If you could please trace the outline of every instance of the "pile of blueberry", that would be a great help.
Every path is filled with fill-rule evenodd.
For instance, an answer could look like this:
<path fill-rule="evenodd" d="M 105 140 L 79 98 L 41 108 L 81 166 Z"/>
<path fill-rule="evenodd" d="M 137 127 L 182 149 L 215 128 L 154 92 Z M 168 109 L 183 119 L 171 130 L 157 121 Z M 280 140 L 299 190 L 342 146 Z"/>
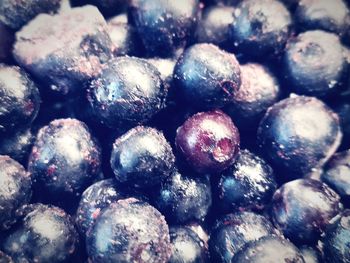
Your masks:
<path fill-rule="evenodd" d="M 350 262 L 350 1 L 336 0 L 70 0 L 0 0 L 0 263 L 106 263 L 125 262 L 188 263 L 192 262 L 239 263 L 335 263 Z"/>

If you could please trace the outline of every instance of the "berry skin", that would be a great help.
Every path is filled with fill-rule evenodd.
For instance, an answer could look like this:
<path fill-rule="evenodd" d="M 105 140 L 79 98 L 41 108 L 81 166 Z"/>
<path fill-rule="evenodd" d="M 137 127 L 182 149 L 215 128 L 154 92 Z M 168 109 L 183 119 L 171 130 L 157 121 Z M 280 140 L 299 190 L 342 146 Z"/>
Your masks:
<path fill-rule="evenodd" d="M 194 45 L 185 50 L 178 60 L 174 70 L 174 81 L 179 94 L 183 95 L 180 100 L 184 99 L 189 103 L 194 104 L 196 107 L 208 109 L 222 107 L 231 101 L 235 92 L 238 90 L 241 84 L 241 76 L 239 64 L 234 55 L 224 51 L 214 45 L 203 43 Z"/>
<path fill-rule="evenodd" d="M 348 65 L 345 58 L 342 45 L 338 36 L 334 34 L 319 30 L 309 31 L 300 34 L 295 38 L 291 38 L 287 44 L 283 60 L 284 73 L 288 84 L 295 92 L 299 94 L 319 97 L 323 97 L 339 93 L 346 76 Z"/>
<path fill-rule="evenodd" d="M 267 236 L 255 241 L 247 244 L 237 255 L 232 258 L 232 263 L 267 263 L 265 262 L 274 263 L 288 262 L 295 263 L 303 263 L 305 262 L 301 252 L 289 241 L 280 237 L 274 236 Z"/>
<path fill-rule="evenodd" d="M 101 160 L 100 153 L 100 149 L 97 143 L 90 133 L 86 125 L 78 120 L 72 119 L 59 119 L 51 122 L 39 130 L 36 140 L 29 158 L 28 170 L 32 173 L 35 183 L 36 193 L 46 202 L 51 199 L 56 203 L 66 202 L 66 204 L 71 204 L 67 200 L 73 199 L 80 195 L 88 185 L 92 183 L 99 173 Z"/>
<path fill-rule="evenodd" d="M 8 66 L 0 63 L 0 108 L 1 106 L 0 115 L 0 133 L 12 133 L 28 127 L 37 116 L 39 109 L 41 100 L 38 88 L 25 71 L 16 66 Z"/>
<path fill-rule="evenodd" d="M 277 54 L 282 51 L 290 33 L 292 21 L 290 13 L 282 3 L 276 0 L 244 0 L 236 8 L 234 21 L 231 27 L 231 40 L 234 44 L 237 51 L 244 53 L 248 56 L 257 57 L 273 53 Z"/>
<path fill-rule="evenodd" d="M 9 232 L 3 243 L 3 251 L 12 257 L 15 262 L 31 262 L 54 263 L 67 262 L 73 258 L 78 246 L 79 242 L 78 234 L 70 217 L 62 210 L 56 207 L 39 204 L 31 204 L 33 205 L 24 206 L 19 214 L 23 217 L 19 224 Z"/>
<path fill-rule="evenodd" d="M 323 238 L 322 239 L 325 262 L 334 263 L 350 263 L 350 249 L 349 251 L 350 243 L 350 210 L 345 210 L 340 218 L 339 218 L 328 227 Z"/>
<path fill-rule="evenodd" d="M 300 253 L 301 252 L 304 259 L 305 263 L 321 263 L 322 261 L 322 256 L 319 250 L 316 248 L 306 246 L 302 246 L 300 249 Z"/>
<path fill-rule="evenodd" d="M 346 4 L 344 0 L 335 0 L 331 1 L 323 0 L 300 0 L 295 11 L 295 19 L 300 30 L 304 31 L 309 30 L 319 29 L 335 33 L 339 35 L 346 33 L 350 26 L 350 13 L 349 9 Z"/>
<path fill-rule="evenodd" d="M 263 216 L 249 212 L 241 212 L 234 214 L 229 214 L 223 217 L 215 223 L 210 236 L 209 245 L 211 259 L 215 262 L 231 262 L 232 257 L 244 247 L 248 243 L 269 235 L 276 234 L 277 230 L 273 226 L 269 220 Z"/>
<path fill-rule="evenodd" d="M 298 244 L 315 244 L 324 230 L 334 217 L 335 217 L 342 211 L 342 205 L 340 202 L 340 197 L 330 188 L 322 182 L 310 179 L 299 179 L 287 183 L 281 186 L 275 193 L 272 200 L 271 209 L 272 218 L 274 223 L 283 233 L 285 237 Z"/>
<path fill-rule="evenodd" d="M 235 8 L 227 6 L 214 6 L 206 8 L 203 12 L 202 17 L 198 24 L 195 35 L 198 43 L 211 43 L 216 45 L 223 49 L 228 50 L 232 50 L 233 44 L 230 40 L 229 36 L 230 32 L 230 27 L 234 20 L 234 12 Z"/>
<path fill-rule="evenodd" d="M 90 104 L 96 116 L 107 126 L 113 129 L 129 128 L 135 125 L 144 123 L 149 120 L 162 109 L 166 93 L 159 73 L 156 68 L 145 60 L 133 57 L 119 57 L 110 60 L 97 78 L 93 79 L 90 83 L 88 92 Z"/>
<path fill-rule="evenodd" d="M 45 92 L 53 97 L 65 95 L 73 95 L 81 94 L 84 90 L 84 83 L 91 78 L 96 77 L 101 70 L 102 65 L 111 59 L 115 48 L 110 38 L 106 21 L 96 7 L 87 5 L 83 7 L 69 9 L 56 15 L 41 14 L 36 17 L 16 33 L 16 42 L 14 46 L 13 53 L 15 59 L 18 64 L 29 72 L 40 81 Z"/>
<path fill-rule="evenodd" d="M 208 262 L 208 255 L 205 247 L 203 242 L 190 228 L 178 226 L 179 227 L 170 227 L 170 237 L 172 249 L 172 254 L 170 258 L 169 263 L 193 263 L 191 262 L 202 263 Z"/>
<path fill-rule="evenodd" d="M 87 232 L 93 225 L 96 219 L 101 213 L 103 209 L 107 207 L 112 203 L 124 197 L 124 194 L 119 191 L 115 179 L 106 179 L 93 184 L 86 189 L 83 193 L 76 213 L 75 220 L 76 225 L 80 233 L 85 236 Z"/>
<path fill-rule="evenodd" d="M 262 159 L 247 150 L 241 150 L 233 166 L 224 172 L 220 177 L 218 187 L 218 205 L 226 212 L 237 210 L 262 210 L 270 201 L 277 187 L 272 168 Z"/>
<path fill-rule="evenodd" d="M 192 178 L 186 175 L 183 175 L 178 172 L 174 172 L 162 185 L 159 192 L 156 193 L 155 200 L 155 205 L 165 216 L 168 222 L 177 223 L 186 223 L 192 221 L 204 221 L 205 218 L 212 203 L 212 196 L 210 182 L 207 177 Z"/>
<path fill-rule="evenodd" d="M 292 96 L 277 103 L 270 107 L 260 123 L 258 131 L 258 144 L 265 157 L 277 170 L 281 171 L 281 175 L 279 179 L 296 178 L 300 178 L 315 169 L 323 165 L 334 153 L 340 144 L 342 134 L 340 129 L 338 116 L 327 107 L 324 103 L 317 99 L 312 97 L 298 96 L 292 95 Z"/>
<path fill-rule="evenodd" d="M 171 254 L 171 249 L 168 224 L 167 226 L 163 216 L 154 208 L 146 203 L 133 198 L 119 200 L 103 210 L 102 214 L 98 217 L 92 229 L 87 237 L 86 245 L 89 257 L 91 261 L 96 263 L 119 262 L 148 262 L 163 263 L 168 262 Z"/>
<path fill-rule="evenodd" d="M 8 229 L 16 222 L 18 218 L 17 211 L 21 206 L 26 204 L 30 201 L 32 193 L 31 184 L 31 177 L 19 163 L 12 159 L 8 156 L 0 155 L 0 168 L 1 166 L 0 175 L 0 232 Z"/>
<path fill-rule="evenodd" d="M 198 113 L 187 119 L 183 125 L 177 129 L 176 140 L 176 144 L 179 154 L 181 154 L 190 166 L 198 173 L 218 173 L 229 167 L 234 161 L 239 151 L 239 147 L 240 139 L 238 130 L 232 121 L 231 118 L 219 110 Z"/>
<path fill-rule="evenodd" d="M 61 0 L 31 0 L 21 1 L 5 0 L 0 1 L 0 21 L 9 27 L 15 30 L 19 29 L 30 21 L 38 15 L 42 13 L 56 13 L 59 9 L 63 1 Z"/>
<path fill-rule="evenodd" d="M 171 147 L 165 138 L 163 134 L 156 129 L 142 126 L 137 126 L 118 138 L 114 141 L 111 157 L 111 166 L 116 177 L 117 181 L 130 187 L 137 188 L 147 191 L 150 187 L 158 186 L 171 174 L 175 167 L 175 159 Z"/>
<path fill-rule="evenodd" d="M 324 169 L 323 173 L 321 177 L 322 181 L 326 183 L 341 196 L 344 205 L 349 207 L 350 195 L 350 150 L 334 154 L 330 161 L 326 165 Z"/>
<path fill-rule="evenodd" d="M 132 0 L 129 7 L 130 20 L 131 24 L 135 26 L 146 50 L 151 55 L 166 57 L 171 57 L 175 53 L 177 49 L 185 46 L 187 42 L 191 39 L 198 21 L 199 7 L 199 0 L 179 0 L 175 1 L 159 0 Z"/>
<path fill-rule="evenodd" d="M 14 262 L 11 257 L 7 255 L 1 251 L 0 252 L 0 263 L 14 263 Z"/>
<path fill-rule="evenodd" d="M 268 108 L 278 101 L 281 94 L 279 83 L 273 74 L 265 66 L 254 63 L 249 63 L 241 66 L 241 75 L 242 83 L 238 91 L 234 95 L 233 100 L 223 110 L 232 117 L 240 130 L 245 130 L 250 131 L 255 129 Z"/>

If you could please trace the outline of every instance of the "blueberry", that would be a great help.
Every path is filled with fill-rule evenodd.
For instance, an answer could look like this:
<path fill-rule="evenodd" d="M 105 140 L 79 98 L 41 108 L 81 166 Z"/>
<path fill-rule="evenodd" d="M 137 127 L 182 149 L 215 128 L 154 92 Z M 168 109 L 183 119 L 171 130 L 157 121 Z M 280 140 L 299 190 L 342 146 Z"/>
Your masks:
<path fill-rule="evenodd" d="M 32 194 L 31 183 L 31 177 L 19 163 L 7 156 L 0 155 L 0 165 L 1 169 L 0 174 L 0 231 L 9 229 L 17 220 L 18 218 L 16 211 L 23 205 L 29 203 Z"/>
<path fill-rule="evenodd" d="M 319 250 L 315 248 L 306 246 L 302 246 L 300 249 L 300 251 L 304 259 L 305 263 L 319 263 L 323 262 L 322 260 L 322 256 Z"/>
<path fill-rule="evenodd" d="M 0 138 L 0 154 L 5 155 L 7 155 L 26 166 L 28 158 L 32 145 L 34 142 L 35 137 L 30 129 L 28 129 L 9 135 L 3 136 L 3 138 Z"/>
<path fill-rule="evenodd" d="M 326 183 L 340 195 L 345 206 L 349 206 L 350 196 L 350 150 L 334 154 L 331 160 L 327 164 L 322 175 L 322 180 Z"/>
<path fill-rule="evenodd" d="M 109 33 L 111 40 L 115 47 L 114 56 L 121 56 L 128 55 L 132 56 L 141 54 L 142 46 L 139 44 L 140 42 L 136 29 L 132 26 L 127 23 L 127 21 L 121 21 L 121 15 L 109 19 L 108 24 Z"/>
<path fill-rule="evenodd" d="M 132 0 L 129 9 L 131 24 L 135 25 L 143 44 L 150 55 L 169 57 L 175 53 L 177 49 L 186 46 L 187 41 L 191 39 L 197 23 L 199 10 L 199 0 L 179 0 L 175 1 L 159 0 Z"/>
<path fill-rule="evenodd" d="M 1 106 L 0 115 L 0 133 L 11 133 L 27 127 L 31 124 L 36 117 L 38 113 L 40 105 L 40 94 L 37 86 L 23 70 L 16 66 L 8 66 L 0 63 L 0 108 Z"/>
<path fill-rule="evenodd" d="M 222 107 L 232 100 L 234 94 L 239 88 L 241 84 L 241 76 L 239 64 L 234 55 L 226 52 L 211 44 L 197 44 L 186 49 L 177 62 L 174 72 L 174 80 L 179 94 L 184 95 L 181 97 L 179 96 L 181 100 L 185 99 L 189 103 L 193 104 L 200 108 L 211 108 Z"/>
<path fill-rule="evenodd" d="M 8 255 L 7 255 L 1 251 L 0 252 L 0 263 L 14 263 L 14 262 L 10 256 Z"/>
<path fill-rule="evenodd" d="M 0 43 L 0 62 L 7 62 L 11 61 L 12 57 L 11 56 L 11 52 L 14 40 L 14 33 L 6 26 L 2 23 L 0 21 L 0 36 L 1 34 Z"/>
<path fill-rule="evenodd" d="M 191 229 L 200 239 L 203 243 L 207 250 L 208 248 L 209 235 L 208 233 L 204 226 L 198 222 L 189 222 L 191 223 L 187 223 L 185 226 Z"/>
<path fill-rule="evenodd" d="M 89 101 L 95 113 L 104 124 L 113 129 L 121 128 L 123 126 L 128 127 L 148 121 L 163 107 L 164 99 L 166 95 L 160 74 L 155 67 L 150 64 L 145 60 L 133 57 L 118 57 L 108 62 L 98 77 L 91 81 L 89 89 Z"/>
<path fill-rule="evenodd" d="M 244 0 L 236 7 L 234 22 L 231 27 L 231 40 L 238 51 L 244 53 L 248 56 L 257 57 L 273 53 L 277 54 L 281 52 L 290 34 L 292 21 L 290 13 L 282 3 L 276 0 Z"/>
<path fill-rule="evenodd" d="M 240 212 L 242 213 L 230 214 L 225 216 L 215 223 L 210 236 L 209 245 L 211 258 L 212 262 L 231 262 L 232 257 L 245 246 L 248 242 L 257 240 L 263 237 L 277 233 L 277 231 L 268 219 L 263 216 L 250 212 Z"/>
<path fill-rule="evenodd" d="M 220 177 L 218 187 L 218 204 L 224 211 L 243 210 L 262 210 L 270 201 L 277 187 L 272 168 L 262 159 L 247 150 L 241 150 L 233 166 L 224 172 Z"/>
<path fill-rule="evenodd" d="M 224 109 L 235 121 L 239 128 L 243 130 L 255 130 L 259 122 L 268 108 L 278 101 L 281 94 L 280 86 L 275 76 L 271 73 L 269 69 L 262 65 L 254 63 L 249 63 L 241 66 L 241 75 L 242 83 L 238 91 L 234 95 L 233 100 Z"/>
<path fill-rule="evenodd" d="M 137 126 L 120 137 L 114 142 L 111 158 L 111 166 L 118 182 L 123 183 L 129 186 L 145 190 L 151 190 L 150 187 L 158 186 L 171 174 L 174 169 L 175 158 L 170 145 L 166 140 L 163 134 L 156 129 L 142 126 Z"/>
<path fill-rule="evenodd" d="M 93 225 L 97 217 L 99 216 L 103 209 L 107 207 L 112 203 L 124 197 L 124 193 L 120 191 L 115 180 L 113 179 L 106 179 L 93 184 L 86 189 L 83 193 L 76 213 L 75 222 L 77 226 L 80 233 L 85 236 L 87 232 Z"/>
<path fill-rule="evenodd" d="M 19 224 L 7 235 L 3 243 L 3 250 L 13 258 L 15 262 L 36 262 L 49 263 L 68 262 L 69 259 L 72 259 L 79 243 L 79 238 L 77 232 L 71 219 L 64 211 L 56 207 L 39 204 L 34 204 L 22 208 L 21 214 L 23 218 Z"/>
<path fill-rule="evenodd" d="M 280 169 L 280 179 L 293 178 L 300 178 L 315 169 L 321 166 L 333 155 L 340 143 L 342 135 L 339 124 L 339 117 L 327 107 L 324 103 L 317 99 L 312 97 L 298 96 L 292 95 L 292 96 L 277 103 L 270 107 L 259 125 L 258 134 L 258 144 L 261 150 L 272 164 L 274 168 Z"/>
<path fill-rule="evenodd" d="M 296 38 L 291 38 L 287 45 L 283 61 L 283 65 L 288 85 L 297 93 L 307 95 L 319 97 L 324 97 L 338 92 L 342 87 L 342 83 L 347 70 L 348 65 L 343 52 L 343 48 L 338 36 L 334 34 L 319 30 L 315 30 L 299 34 Z"/>
<path fill-rule="evenodd" d="M 56 15 L 52 15 L 42 14 L 38 16 L 16 33 L 16 42 L 14 46 L 13 54 L 17 63 L 27 70 L 42 82 L 45 91 L 58 95 L 64 95 L 82 92 L 82 84 L 90 78 L 97 75 L 101 69 L 101 65 L 111 58 L 114 50 L 114 47 L 109 36 L 106 22 L 96 7 L 90 6 L 85 6 L 80 8 L 73 8 Z"/>
<path fill-rule="evenodd" d="M 325 259 L 325 262 L 334 263 L 346 263 L 350 262 L 350 248 L 349 250 L 350 244 L 350 210 L 346 210 L 339 218 L 328 227 L 323 238 L 322 237 L 324 255 Z"/>
<path fill-rule="evenodd" d="M 233 44 L 230 40 L 229 36 L 230 32 L 230 27 L 234 20 L 234 8 L 227 6 L 213 6 L 206 8 L 203 12 L 202 17 L 198 24 L 195 35 L 198 43 L 212 43 L 226 50 L 232 50 Z"/>
<path fill-rule="evenodd" d="M 186 160 L 191 167 L 200 173 L 218 173 L 229 167 L 234 161 L 239 151 L 239 144 L 240 142 L 238 129 L 236 127 L 233 123 L 230 117 L 225 114 L 222 111 L 216 110 L 214 111 L 198 113 L 187 119 L 183 125 L 177 129 L 176 141 L 176 145 L 179 152 Z"/>
<path fill-rule="evenodd" d="M 280 237 L 272 236 L 267 236 L 255 241 L 248 244 L 232 259 L 232 263 L 266 263 L 264 262 L 275 263 L 287 262 L 296 263 L 305 263 L 304 259 L 300 251 L 290 242 Z"/>
<path fill-rule="evenodd" d="M 339 102 L 337 99 L 337 104 L 334 108 L 334 110 L 338 115 L 340 119 L 340 123 L 342 128 L 343 136 L 344 134 L 343 139 L 341 147 L 344 149 L 349 149 L 350 147 L 350 103 L 345 101 L 346 102 Z"/>
<path fill-rule="evenodd" d="M 69 198 L 75 198 L 81 194 L 87 186 L 91 184 L 98 175 L 100 168 L 100 149 L 97 143 L 90 133 L 86 125 L 78 120 L 72 119 L 59 119 L 51 122 L 46 126 L 39 130 L 38 134 L 29 158 L 28 170 L 32 173 L 35 183 L 36 193 L 42 197 L 45 202 L 51 199 L 57 204 L 65 200 L 70 200 Z"/>
<path fill-rule="evenodd" d="M 17 30 L 19 29 L 39 14 L 44 13 L 53 13 L 58 11 L 62 3 L 62 0 L 31 0 L 21 1 L 5 0 L 0 1 L 0 21 L 2 22 L 11 28 Z"/>
<path fill-rule="evenodd" d="M 186 227 L 182 227 L 178 226 L 179 227 L 170 227 L 170 237 L 172 249 L 172 254 L 168 262 L 171 263 L 203 263 L 208 262 L 208 254 L 203 242 L 190 228 Z"/>
<path fill-rule="evenodd" d="M 332 219 L 338 215 L 342 209 L 342 205 L 340 202 L 340 197 L 330 188 L 322 182 L 310 179 L 299 179 L 287 183 L 281 186 L 275 193 L 272 200 L 271 208 L 271 212 L 274 224 L 282 231 L 285 236 L 294 242 L 300 244 L 314 244 L 320 237 L 320 236 Z"/>
<path fill-rule="evenodd" d="M 163 216 L 154 208 L 145 202 L 141 202 L 133 198 L 119 200 L 106 208 L 98 218 L 87 238 L 86 246 L 91 261 L 97 263 L 102 262 L 106 263 L 111 262 L 156 262 L 163 263 L 169 260 L 171 253 L 169 230 Z"/>
<path fill-rule="evenodd" d="M 193 178 L 187 175 L 183 175 L 178 172 L 174 172 L 162 185 L 159 192 L 155 192 L 155 205 L 165 216 L 168 221 L 174 223 L 184 223 L 192 221 L 204 221 L 205 218 L 212 203 L 212 199 L 211 188 L 209 179 L 205 177 Z"/>
<path fill-rule="evenodd" d="M 350 26 L 350 12 L 344 0 L 335 0 L 331 1 L 323 0 L 299 0 L 299 2 L 295 12 L 295 19 L 297 23 L 301 30 L 307 30 L 320 29 L 335 33 L 341 35 L 345 33 L 349 30 Z"/>

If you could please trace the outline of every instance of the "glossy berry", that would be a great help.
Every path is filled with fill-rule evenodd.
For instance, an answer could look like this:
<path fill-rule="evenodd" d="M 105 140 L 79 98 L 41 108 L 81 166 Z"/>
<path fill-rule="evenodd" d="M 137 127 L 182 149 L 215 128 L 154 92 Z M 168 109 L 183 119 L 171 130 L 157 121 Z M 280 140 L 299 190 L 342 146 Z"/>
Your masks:
<path fill-rule="evenodd" d="M 204 221 L 205 218 L 212 203 L 212 198 L 210 182 L 208 178 L 204 177 L 196 178 L 192 178 L 187 175 L 180 174 L 179 172 L 174 172 L 162 185 L 159 192 L 156 193 L 155 198 L 155 205 L 165 216 L 168 222 L 177 223 L 184 223 L 192 221 Z"/>
<path fill-rule="evenodd" d="M 340 143 L 342 135 L 340 129 L 338 116 L 327 107 L 324 103 L 317 99 L 312 97 L 298 96 L 292 95 L 292 96 L 277 103 L 270 107 L 259 125 L 258 134 L 258 144 L 261 150 L 269 161 L 277 168 L 284 172 L 280 179 L 301 177 L 316 168 L 324 164 L 335 152 Z"/>
<path fill-rule="evenodd" d="M 21 206 L 26 204 L 30 201 L 32 193 L 31 184 L 31 178 L 30 174 L 25 171 L 24 167 L 14 160 L 8 156 L 0 155 L 0 168 L 1 166 L 0 175 L 0 232 L 8 229 L 16 222 L 18 218 L 17 211 Z"/>
<path fill-rule="evenodd" d="M 139 55 L 142 48 L 139 43 L 140 43 L 137 33 L 136 29 L 132 26 L 127 23 L 127 21 L 124 22 L 120 21 L 122 15 L 112 18 L 108 21 L 108 25 L 109 33 L 111 40 L 115 47 L 114 56 L 121 56 L 128 55 L 130 56 Z"/>
<path fill-rule="evenodd" d="M 202 17 L 198 24 L 195 35 L 198 43 L 212 43 L 226 50 L 232 50 L 233 44 L 230 40 L 229 36 L 230 32 L 230 27 L 234 20 L 234 8 L 227 6 L 213 6 L 206 8 L 203 12 Z"/>
<path fill-rule="evenodd" d="M 35 137 L 30 129 L 27 129 L 10 135 L 3 136 L 3 138 L 0 138 L 0 154 L 9 156 L 17 161 L 26 165 L 27 163 L 28 157 L 31 150 L 32 144 L 34 143 Z"/>
<path fill-rule="evenodd" d="M 170 237 L 172 249 L 172 254 L 168 262 L 171 263 L 190 263 L 194 262 L 199 263 L 203 263 L 208 262 L 208 255 L 205 247 L 203 242 L 190 228 L 186 227 L 182 227 L 178 226 L 179 227 L 170 227 Z"/>
<path fill-rule="evenodd" d="M 244 247 L 248 243 L 259 239 L 263 237 L 277 233 L 270 221 L 263 216 L 249 212 L 240 212 L 242 213 L 230 214 L 225 216 L 215 223 L 210 236 L 209 244 L 211 259 L 214 262 L 231 262 L 232 257 Z"/>
<path fill-rule="evenodd" d="M 73 8 L 56 15 L 52 15 L 42 14 L 36 17 L 29 23 L 16 33 L 16 42 L 14 46 L 13 53 L 15 61 L 43 83 L 43 88 L 48 94 L 61 95 L 72 94 L 82 92 L 84 82 L 98 74 L 101 69 L 101 65 L 111 58 L 114 51 L 114 47 L 109 36 L 106 22 L 101 14 L 96 7 L 90 6 L 86 6 L 79 8 Z"/>
<path fill-rule="evenodd" d="M 77 226 L 80 233 L 85 236 L 87 232 L 93 225 L 96 219 L 101 213 L 103 209 L 107 207 L 112 203 L 124 197 L 124 193 L 120 191 L 115 180 L 113 179 L 106 179 L 93 184 L 86 189 L 83 193 L 77 210 L 75 218 L 75 222 Z"/>
<path fill-rule="evenodd" d="M 171 250 L 169 232 L 168 226 L 165 221 L 163 216 L 154 208 L 148 204 L 133 198 L 128 199 L 124 199 L 112 204 L 104 210 L 97 220 L 87 238 L 86 244 L 89 257 L 91 261 L 96 263 L 103 262 L 167 262 L 171 254 Z"/>
<path fill-rule="evenodd" d="M 58 11 L 63 1 L 61 0 L 31 0 L 21 1 L 5 0 L 0 1 L 0 21 L 2 22 L 11 28 L 17 30 L 34 18 L 39 14 L 44 13 L 53 13 Z"/>
<path fill-rule="evenodd" d="M 324 255 L 326 262 L 335 263 L 341 262 L 348 263 L 350 262 L 350 249 L 349 251 L 350 243 L 350 210 L 345 210 L 341 217 L 339 218 L 328 227 L 323 238 L 322 237 Z"/>
<path fill-rule="evenodd" d="M 157 69 L 146 61 L 135 57 L 118 57 L 108 62 L 98 77 L 94 79 L 90 82 L 89 93 L 89 101 L 96 115 L 104 124 L 113 129 L 117 129 L 123 126 L 127 127 L 146 122 L 156 114 L 162 107 L 166 96 L 163 84 Z"/>
<path fill-rule="evenodd" d="M 319 30 L 308 31 L 299 35 L 295 38 L 291 38 L 287 45 L 283 61 L 284 65 L 284 70 L 288 83 L 289 87 L 299 94 L 322 97 L 335 93 L 341 88 L 348 65 L 343 52 L 343 48 L 338 36 L 334 34 Z"/>
<path fill-rule="evenodd" d="M 295 17 L 300 30 L 306 31 L 305 30 L 321 29 L 327 31 L 333 32 L 339 35 L 345 34 L 350 27 L 350 11 L 344 0 L 335 0 L 331 1 L 323 0 L 299 0 L 295 13 Z"/>
<path fill-rule="evenodd" d="M 143 44 L 150 55 L 155 55 L 163 57 L 169 57 L 173 55 L 177 49 L 186 46 L 187 41 L 191 39 L 197 23 L 199 10 L 199 0 L 179 0 L 175 1 L 159 0 L 132 0 L 129 9 L 131 23 L 136 27 Z"/>
<path fill-rule="evenodd" d="M 212 108 L 221 107 L 228 103 L 232 100 L 234 94 L 239 88 L 241 84 L 241 76 L 239 64 L 234 55 L 226 52 L 211 44 L 196 44 L 185 50 L 178 60 L 174 72 L 174 81 L 179 94 L 184 95 L 178 98 L 182 100 L 184 99 L 195 106 L 202 108 Z"/>
<path fill-rule="evenodd" d="M 231 29 L 231 40 L 237 50 L 249 56 L 257 57 L 273 53 L 277 53 L 281 52 L 289 36 L 292 22 L 290 13 L 282 3 L 276 0 L 244 0 L 236 8 L 234 22 Z"/>
<path fill-rule="evenodd" d="M 266 263 L 264 262 L 275 263 L 287 262 L 298 263 L 303 263 L 305 262 L 301 252 L 289 241 L 280 237 L 274 236 L 267 236 L 255 241 L 248 244 L 232 259 L 232 263 Z"/>
<path fill-rule="evenodd" d="M 120 137 L 114 142 L 111 157 L 111 166 L 118 182 L 123 183 L 129 186 L 139 188 L 145 190 L 150 190 L 149 187 L 157 186 L 169 176 L 174 169 L 175 158 L 170 145 L 166 140 L 163 134 L 156 129 L 142 126 L 137 126 Z"/>
<path fill-rule="evenodd" d="M 310 179 L 299 179 L 287 183 L 281 186 L 275 193 L 272 200 L 271 211 L 274 224 L 283 232 L 284 236 L 299 244 L 314 244 L 320 237 L 320 236 L 332 219 L 340 213 L 342 209 L 342 205 L 340 202 L 340 197 L 330 188 L 322 182 Z"/>
<path fill-rule="evenodd" d="M 232 167 L 223 172 L 223 173 L 220 177 L 218 185 L 218 204 L 224 211 L 243 210 L 261 210 L 269 203 L 277 187 L 272 168 L 262 159 L 247 150 L 241 150 L 237 158 Z"/>
<path fill-rule="evenodd" d="M 34 204 L 23 207 L 21 213 L 23 217 L 21 221 L 6 237 L 3 243 L 3 250 L 12 257 L 15 262 L 34 262 L 53 263 L 66 262 L 73 258 L 74 254 L 77 250 L 79 239 L 77 232 L 71 219 L 64 211 L 56 207 L 39 204 Z"/>
<path fill-rule="evenodd" d="M 27 127 L 31 124 L 36 117 L 38 113 L 40 105 L 40 94 L 37 86 L 23 70 L 16 66 L 7 66 L 0 63 L 0 133 L 11 133 Z"/>
<path fill-rule="evenodd" d="M 321 263 L 322 261 L 322 256 L 319 250 L 315 248 L 306 246 L 302 246 L 300 249 L 300 251 L 304 259 L 305 263 Z"/>
<path fill-rule="evenodd" d="M 349 206 L 350 196 L 350 150 L 334 154 L 331 160 L 327 164 L 324 169 L 324 171 L 321 178 L 323 182 L 327 183 L 328 185 L 340 195 L 345 206 Z"/>
<path fill-rule="evenodd" d="M 281 93 L 280 87 L 278 82 L 274 75 L 265 66 L 255 63 L 249 63 L 241 66 L 241 75 L 242 83 L 238 91 L 234 95 L 233 100 L 228 104 L 224 110 L 229 114 L 241 130 L 253 130 L 255 125 L 256 128 L 259 122 L 268 108 L 278 101 Z"/>
<path fill-rule="evenodd" d="M 97 143 L 90 133 L 86 125 L 78 120 L 72 119 L 59 119 L 51 122 L 39 130 L 38 134 L 30 155 L 29 160 L 28 169 L 32 174 L 35 181 L 36 193 L 42 196 L 47 203 L 49 197 L 58 202 L 64 201 L 67 198 L 73 198 L 81 194 L 87 186 L 93 182 L 99 173 L 101 160 L 100 159 L 100 149 Z"/>
<path fill-rule="evenodd" d="M 239 151 L 239 147 L 240 139 L 238 130 L 235 126 L 230 117 L 225 114 L 222 111 L 216 110 L 214 111 L 198 113 L 187 119 L 183 125 L 177 129 L 176 144 L 178 151 L 185 159 L 190 166 L 199 173 L 218 173 L 229 167 L 234 161 Z"/>

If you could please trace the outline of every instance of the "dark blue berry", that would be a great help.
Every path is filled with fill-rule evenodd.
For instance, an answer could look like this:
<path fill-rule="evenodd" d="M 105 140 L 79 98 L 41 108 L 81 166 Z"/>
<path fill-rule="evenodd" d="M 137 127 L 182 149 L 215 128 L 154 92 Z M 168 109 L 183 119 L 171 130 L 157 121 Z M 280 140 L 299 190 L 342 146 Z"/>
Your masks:
<path fill-rule="evenodd" d="M 212 203 L 211 187 L 209 179 L 205 177 L 191 177 L 186 174 L 185 175 L 175 172 L 161 185 L 160 192 L 155 192 L 155 205 L 166 217 L 169 222 L 176 223 L 184 223 L 192 221 L 204 221 L 205 218 Z"/>
<path fill-rule="evenodd" d="M 338 116 L 327 107 L 324 103 L 317 99 L 312 97 L 296 96 L 294 95 L 277 103 L 270 107 L 259 125 L 258 134 L 258 144 L 268 161 L 272 163 L 274 168 L 278 168 L 281 172 L 280 179 L 293 178 L 298 178 L 303 176 L 315 169 L 323 165 L 334 153 L 340 144 L 342 134 L 340 128 Z"/>
<path fill-rule="evenodd" d="M 174 72 L 174 79 L 176 87 L 178 90 L 178 96 L 181 100 L 185 99 L 189 103 L 197 107 L 209 109 L 211 108 L 222 107 L 232 101 L 234 93 L 238 90 L 241 84 L 241 76 L 239 64 L 234 54 L 231 54 L 220 49 L 215 45 L 203 43 L 194 45 L 185 50 L 178 60 Z"/>
<path fill-rule="evenodd" d="M 272 218 L 275 225 L 283 232 L 284 236 L 296 243 L 301 244 L 314 244 L 318 239 L 332 219 L 336 217 L 342 210 L 342 205 L 340 202 L 340 197 L 330 188 L 322 182 L 310 179 L 299 179 L 287 183 L 281 186 L 275 193 L 272 200 L 271 208 Z"/>
<path fill-rule="evenodd" d="M 111 166 L 118 182 L 134 188 L 142 189 L 146 191 L 155 186 L 159 186 L 174 170 L 175 160 L 171 147 L 165 138 L 163 134 L 156 129 L 142 126 L 137 126 L 120 137 L 114 142 L 111 157 Z"/>
<path fill-rule="evenodd" d="M 102 214 L 98 217 L 92 229 L 89 233 L 86 244 L 89 257 L 91 261 L 96 263 L 117 262 L 152 262 L 163 263 L 169 260 L 171 253 L 169 230 L 163 216 L 154 208 L 148 204 L 133 198 L 119 200 L 103 210 Z"/>
<path fill-rule="evenodd" d="M 224 172 L 220 177 L 218 185 L 218 204 L 224 211 L 243 210 L 261 210 L 269 203 L 277 187 L 272 168 L 262 159 L 247 150 L 241 150 L 233 166 Z"/>
<path fill-rule="evenodd" d="M 30 201 L 32 193 L 31 182 L 32 180 L 30 174 L 25 171 L 24 167 L 14 160 L 8 156 L 0 155 L 0 168 L 1 166 L 0 175 L 0 231 L 9 229 L 18 219 L 17 211 L 21 206 L 26 204 Z"/>

